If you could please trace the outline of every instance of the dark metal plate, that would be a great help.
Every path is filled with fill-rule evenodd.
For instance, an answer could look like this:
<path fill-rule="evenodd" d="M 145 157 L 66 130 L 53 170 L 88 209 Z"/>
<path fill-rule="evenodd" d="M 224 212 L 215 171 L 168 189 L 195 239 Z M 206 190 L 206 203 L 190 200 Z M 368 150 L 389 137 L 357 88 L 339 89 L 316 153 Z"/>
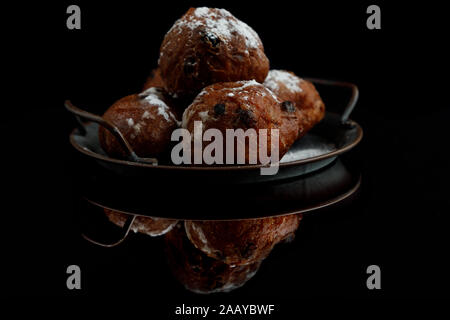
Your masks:
<path fill-rule="evenodd" d="M 70 136 L 71 143 L 77 150 L 95 160 L 102 166 L 119 175 L 134 177 L 139 177 L 143 179 L 151 178 L 155 180 L 168 179 L 186 180 L 193 179 L 204 179 L 211 183 L 222 183 L 226 182 L 239 183 L 250 183 L 272 181 L 295 177 L 315 171 L 331 163 L 338 155 L 347 151 L 356 145 L 362 139 L 362 129 L 358 124 L 350 120 L 343 124 L 340 115 L 332 113 L 327 113 L 324 119 L 304 137 L 296 142 L 285 156 L 281 159 L 278 173 L 274 175 L 261 175 L 261 165 L 243 165 L 216 167 L 208 166 L 204 167 L 192 166 L 179 166 L 161 163 L 156 165 L 111 158 L 106 155 L 99 144 L 98 135 L 98 124 L 92 122 L 85 125 L 86 131 L 84 135 L 80 134 L 78 129 L 74 130 Z"/>
<path fill-rule="evenodd" d="M 232 184 L 276 181 L 296 177 L 316 171 L 330 164 L 339 155 L 349 150 L 360 142 L 363 132 L 361 128 L 356 122 L 348 119 L 358 99 L 358 89 L 356 85 L 347 82 L 319 79 L 307 79 L 318 86 L 319 91 L 326 102 L 327 110 L 344 109 L 341 114 L 327 112 L 323 120 L 317 125 L 305 136 L 294 144 L 286 155 L 281 159 L 278 173 L 274 175 L 261 175 L 261 165 L 207 166 L 178 166 L 165 162 L 161 158 L 155 166 L 156 159 L 141 158 L 136 155 L 127 141 L 113 124 L 98 116 L 78 108 L 66 101 L 65 107 L 74 115 L 80 125 L 78 129 L 74 129 L 70 136 L 71 143 L 78 151 L 94 160 L 103 167 L 119 176 L 130 177 L 136 177 L 145 180 L 150 179 L 154 182 L 167 180 L 180 181 L 203 181 L 209 184 L 234 183 Z M 98 136 L 98 128 L 99 124 L 111 131 L 129 153 L 128 160 L 114 159 L 105 154 L 99 143 Z M 350 89 L 351 94 L 350 99 L 343 109 L 342 94 Z M 84 124 L 80 119 L 86 119 L 92 121 Z"/>

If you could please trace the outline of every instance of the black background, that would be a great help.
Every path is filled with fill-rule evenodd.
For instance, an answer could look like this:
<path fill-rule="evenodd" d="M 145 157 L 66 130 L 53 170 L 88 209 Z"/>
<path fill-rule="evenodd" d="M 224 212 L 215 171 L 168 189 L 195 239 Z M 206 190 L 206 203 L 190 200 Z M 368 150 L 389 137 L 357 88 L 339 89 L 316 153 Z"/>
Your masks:
<path fill-rule="evenodd" d="M 281 313 L 294 310 L 299 298 L 328 296 L 362 298 L 448 297 L 448 253 L 446 216 L 449 211 L 448 185 L 449 167 L 446 155 L 450 111 L 446 100 L 437 97 L 441 91 L 436 74 L 444 73 L 444 35 L 442 9 L 434 4 L 417 6 L 407 3 L 392 4 L 376 1 L 382 11 L 382 30 L 366 29 L 366 7 L 373 2 L 364 1 L 357 3 L 279 1 L 268 3 L 235 1 L 217 2 L 129 1 L 113 4 L 109 2 L 66 1 L 58 4 L 19 4 L 5 9 L 5 77 L 8 83 L 1 120 L 3 184 L 3 254 L 4 280 L 1 293 L 19 295 L 137 295 L 146 297 L 153 308 L 169 313 L 177 303 L 195 304 L 265 302 L 278 304 Z M 189 7 L 202 5 L 223 7 L 254 28 L 261 37 L 272 68 L 290 69 L 300 76 L 344 80 L 357 83 L 361 96 L 352 118 L 361 124 L 364 130 L 363 142 L 351 153 L 362 169 L 363 183 L 360 197 L 351 204 L 311 216 L 302 223 L 294 243 L 274 250 L 257 275 L 244 287 L 229 294 L 205 297 L 187 293 L 170 275 L 167 269 L 161 240 L 137 236 L 116 249 L 96 248 L 79 238 L 76 191 L 72 178 L 78 155 L 69 146 L 68 135 L 75 124 L 63 108 L 64 99 L 68 99 L 93 112 L 101 113 L 118 98 L 140 90 L 151 69 L 156 66 L 160 44 L 167 30 Z M 71 292 L 65 287 L 66 267 L 71 264 L 80 264 L 83 274 L 83 290 Z M 365 285 L 366 267 L 371 264 L 380 265 L 382 272 L 382 291 L 368 291 Z M 81 5 L 82 30 L 66 29 L 66 7 L 71 4 Z"/>

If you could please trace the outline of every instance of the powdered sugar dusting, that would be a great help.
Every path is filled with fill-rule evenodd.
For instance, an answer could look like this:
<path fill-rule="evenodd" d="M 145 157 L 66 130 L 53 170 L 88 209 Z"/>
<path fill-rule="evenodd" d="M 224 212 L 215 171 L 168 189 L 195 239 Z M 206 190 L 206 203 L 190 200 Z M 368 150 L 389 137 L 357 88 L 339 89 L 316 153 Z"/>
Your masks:
<path fill-rule="evenodd" d="M 276 93 L 280 89 L 279 84 L 281 83 L 287 87 L 290 91 L 297 92 L 301 92 L 303 91 L 300 86 L 302 79 L 286 71 L 282 70 L 270 70 L 263 84 L 272 91 Z"/>
<path fill-rule="evenodd" d="M 224 9 L 213 9 L 205 7 L 199 7 L 201 8 L 196 8 L 193 15 L 184 16 L 178 20 L 177 20 L 168 33 L 174 32 L 181 33 L 183 29 L 187 28 L 193 31 L 197 28 L 202 26 L 205 28 L 205 32 L 214 34 L 222 40 L 226 45 L 236 34 L 241 36 L 245 39 L 246 47 L 254 49 L 259 47 L 263 44 L 255 31 L 245 23 L 234 17 L 231 13 Z"/>
<path fill-rule="evenodd" d="M 145 233 L 150 236 L 154 237 L 163 235 L 167 233 L 172 230 L 177 223 L 177 221 L 172 222 L 174 223 L 168 224 L 170 225 L 166 228 L 162 230 L 158 231 L 151 231 L 147 230 Z"/>
<path fill-rule="evenodd" d="M 265 96 L 270 95 L 276 102 L 281 102 L 279 98 L 270 90 L 265 87 L 253 79 L 254 80 L 245 80 L 234 82 L 239 85 L 235 87 L 226 87 L 219 89 L 213 90 L 216 92 L 221 91 L 228 97 L 233 97 L 237 94 L 241 100 L 249 101 L 249 95 L 251 91 L 247 90 L 251 87 L 257 87 L 262 89 L 262 92 L 257 92 L 258 95 Z M 200 92 L 191 104 L 185 110 L 182 117 L 182 128 L 187 129 L 188 123 L 190 122 L 191 118 L 196 112 L 193 106 L 197 103 L 201 102 L 202 97 L 207 94 L 212 90 L 211 87 L 206 87 Z M 202 111 L 197 113 L 203 123 L 209 120 L 217 120 L 217 119 L 209 115 L 209 111 Z"/>
<path fill-rule="evenodd" d="M 265 90 L 263 90 L 260 94 L 260 92 L 256 93 L 259 95 L 265 96 L 268 94 L 270 94 L 272 98 L 278 102 L 280 102 L 279 98 L 270 90 L 269 90 L 261 84 L 254 80 L 249 80 L 251 81 L 240 81 L 236 82 L 241 84 L 242 85 L 234 88 L 224 88 L 224 90 L 229 90 L 233 91 L 246 92 L 246 88 L 252 86 L 256 86 L 260 87 Z M 248 96 L 245 95 L 241 97 L 245 100 L 248 100 Z M 227 94 L 230 95 L 230 94 L 231 93 Z"/>
<path fill-rule="evenodd" d="M 226 88 L 224 89 L 229 89 L 235 91 L 239 91 L 244 89 L 250 86 L 261 86 L 261 84 L 256 81 L 253 79 L 254 80 L 250 80 L 238 81 L 236 82 L 240 84 L 240 86 L 232 88 Z"/>
<path fill-rule="evenodd" d="M 187 226 L 188 221 L 185 221 L 185 230 L 187 235 L 190 240 L 196 247 L 202 251 L 207 254 L 212 254 L 213 250 L 210 246 L 208 241 L 205 236 L 201 227 L 195 224 L 195 222 L 190 222 L 190 226 L 192 229 L 196 234 L 201 243 L 201 247 L 199 248 L 197 247 L 198 243 L 193 241 L 193 238 L 190 232 L 190 228 L 188 227 Z"/>
<path fill-rule="evenodd" d="M 154 119 L 154 117 L 147 111 L 145 111 L 142 116 L 142 119 Z"/>
<path fill-rule="evenodd" d="M 149 218 L 141 219 L 138 217 L 133 223 L 130 229 L 136 233 L 141 233 L 154 237 L 162 235 L 171 231 L 176 224 L 177 224 L 177 220 L 173 220 L 165 229 L 153 229 L 155 228 L 152 220 L 157 220 L 155 219 Z M 122 226 L 123 228 L 124 223 L 123 221 Z"/>
<path fill-rule="evenodd" d="M 170 110 L 167 104 L 164 102 L 162 94 L 160 89 L 152 87 L 139 94 L 146 101 L 153 106 L 157 107 L 157 111 L 159 115 L 163 116 L 166 121 L 174 121 L 175 123 L 179 123 L 175 116 Z M 142 119 L 146 119 L 151 117 L 150 113 L 147 112 L 142 115 Z"/>
<path fill-rule="evenodd" d="M 142 125 L 139 121 L 138 123 L 133 126 L 133 128 L 136 133 L 136 134 L 140 132 Z"/>
<path fill-rule="evenodd" d="M 204 112 L 199 112 L 198 114 L 200 118 L 203 121 L 201 122 L 205 122 L 210 118 L 208 114 L 210 112 L 208 111 L 202 111 Z"/>
<path fill-rule="evenodd" d="M 183 114 L 182 125 L 183 128 L 186 128 L 186 126 L 194 112 L 191 106 L 198 102 L 201 98 L 203 96 L 209 92 L 210 88 L 211 87 L 206 87 L 198 94 L 190 106 L 188 106 L 187 110 L 186 108 Z M 240 84 L 239 86 L 231 88 L 227 87 L 220 89 L 222 90 L 231 91 L 227 93 L 227 96 L 231 97 L 235 95 L 232 91 L 245 91 L 246 88 L 252 86 L 262 86 L 261 84 L 254 80 L 245 80 L 241 81 L 237 81 L 236 83 Z M 249 98 L 245 96 L 246 100 Z M 203 118 L 201 115 L 199 116 Z"/>

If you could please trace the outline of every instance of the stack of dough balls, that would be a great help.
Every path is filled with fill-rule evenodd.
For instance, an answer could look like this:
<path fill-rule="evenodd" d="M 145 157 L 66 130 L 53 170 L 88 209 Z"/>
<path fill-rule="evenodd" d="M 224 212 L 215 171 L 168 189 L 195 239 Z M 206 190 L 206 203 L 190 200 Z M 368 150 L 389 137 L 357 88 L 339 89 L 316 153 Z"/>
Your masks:
<path fill-rule="evenodd" d="M 224 9 L 202 7 L 189 9 L 170 29 L 165 36 L 161 45 L 157 68 L 153 70 L 143 87 L 144 91 L 138 94 L 132 94 L 117 101 L 107 110 L 103 117 L 118 128 L 137 155 L 141 157 L 151 157 L 159 159 L 169 159 L 172 131 L 180 127 L 189 130 L 192 136 L 195 121 L 201 121 L 204 129 L 215 128 L 224 133 L 226 129 L 255 129 L 259 139 L 259 129 L 267 129 L 268 140 L 258 139 L 258 149 L 262 140 L 268 148 L 267 157 L 271 156 L 270 131 L 277 128 L 279 134 L 279 159 L 285 154 L 296 140 L 302 136 L 323 118 L 325 110 L 324 104 L 313 84 L 300 78 L 291 72 L 280 70 L 269 70 L 269 62 L 258 34 L 249 26 Z M 113 135 L 102 126 L 99 130 L 100 145 L 110 157 L 127 158 L 127 153 Z M 254 157 L 249 157 L 250 146 L 246 143 L 245 164 L 255 163 Z M 256 159 L 256 163 L 261 163 L 262 159 Z"/>

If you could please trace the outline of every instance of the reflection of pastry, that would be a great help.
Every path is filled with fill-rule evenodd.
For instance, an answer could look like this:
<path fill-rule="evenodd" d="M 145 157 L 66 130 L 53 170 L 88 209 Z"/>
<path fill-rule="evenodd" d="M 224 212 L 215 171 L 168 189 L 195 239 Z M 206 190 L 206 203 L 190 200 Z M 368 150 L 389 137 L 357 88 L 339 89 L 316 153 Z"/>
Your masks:
<path fill-rule="evenodd" d="M 198 293 L 204 294 L 218 292 L 227 292 L 238 288 L 247 282 L 257 271 L 261 261 L 257 261 L 251 264 L 243 266 L 231 266 L 207 256 L 193 246 L 187 237 L 183 225 L 177 225 L 172 231 L 165 235 L 166 250 L 170 269 L 176 278 L 189 290 Z"/>
<path fill-rule="evenodd" d="M 271 70 L 264 82 L 264 85 L 277 95 L 282 101 L 290 101 L 301 111 L 300 126 L 302 129 L 300 136 L 304 135 L 309 130 L 323 118 L 325 113 L 325 106 L 319 94 L 312 83 L 296 76 L 294 73 L 282 70 Z"/>
<path fill-rule="evenodd" d="M 283 240 L 292 237 L 298 227 L 302 216 L 300 215 L 287 215 L 285 216 L 259 219 L 236 221 L 186 221 L 185 225 L 187 236 L 195 246 L 207 255 L 215 259 L 218 259 L 230 265 L 243 265 L 250 264 L 263 259 L 268 256 L 274 245 Z"/>
<path fill-rule="evenodd" d="M 262 42 L 256 32 L 245 23 L 237 19 L 225 9 L 203 8 L 192 8 L 176 22 L 166 35 L 162 43 L 160 50 L 159 66 L 167 91 L 177 96 L 190 95 L 195 95 L 206 86 L 218 82 L 245 80 L 255 79 L 256 81 L 263 82 L 269 70 L 269 62 L 264 53 Z"/>
<path fill-rule="evenodd" d="M 168 101 L 161 88 L 150 88 L 142 93 L 130 95 L 123 98 L 114 103 L 106 112 L 103 116 L 104 119 L 108 120 L 118 127 L 137 155 L 143 157 L 150 157 L 157 156 L 167 151 L 170 145 L 172 131 L 178 127 L 178 122 L 174 112 L 171 107 L 167 105 Z M 126 153 L 112 133 L 102 126 L 99 129 L 99 140 L 104 151 L 110 156 L 123 157 Z"/>
<path fill-rule="evenodd" d="M 143 91 L 144 91 L 152 87 L 164 87 L 164 82 L 161 76 L 161 73 L 159 68 L 152 70 L 151 74 L 150 75 L 147 79 L 145 83 L 144 82 Z"/>
<path fill-rule="evenodd" d="M 279 129 L 279 154 L 280 158 L 285 154 L 296 139 L 300 130 L 298 126 L 300 114 L 296 108 L 281 101 L 269 90 L 262 85 L 253 80 L 235 82 L 217 83 L 207 87 L 198 95 L 190 106 L 185 110 L 182 120 L 182 127 L 194 133 L 194 121 L 201 121 L 204 131 L 211 128 L 219 129 L 226 138 L 226 129 L 254 129 L 253 132 L 247 131 L 249 135 L 258 140 L 267 141 L 267 155 L 270 155 L 272 129 Z M 258 149 L 250 149 L 250 139 L 246 139 L 245 152 L 245 163 L 253 163 L 249 161 L 250 151 L 259 159 Z M 267 129 L 267 139 L 262 140 L 259 129 Z M 265 146 L 258 143 L 257 148 L 261 148 L 265 155 Z"/>
<path fill-rule="evenodd" d="M 147 217 L 137 216 L 134 221 L 131 227 L 131 231 L 143 233 L 152 236 L 159 236 L 164 234 L 170 231 L 176 224 L 178 220 L 173 220 L 157 218 L 151 218 Z M 107 209 L 104 209 L 105 214 L 111 222 L 120 227 L 123 227 L 128 217 L 128 215 L 124 213 Z"/>

